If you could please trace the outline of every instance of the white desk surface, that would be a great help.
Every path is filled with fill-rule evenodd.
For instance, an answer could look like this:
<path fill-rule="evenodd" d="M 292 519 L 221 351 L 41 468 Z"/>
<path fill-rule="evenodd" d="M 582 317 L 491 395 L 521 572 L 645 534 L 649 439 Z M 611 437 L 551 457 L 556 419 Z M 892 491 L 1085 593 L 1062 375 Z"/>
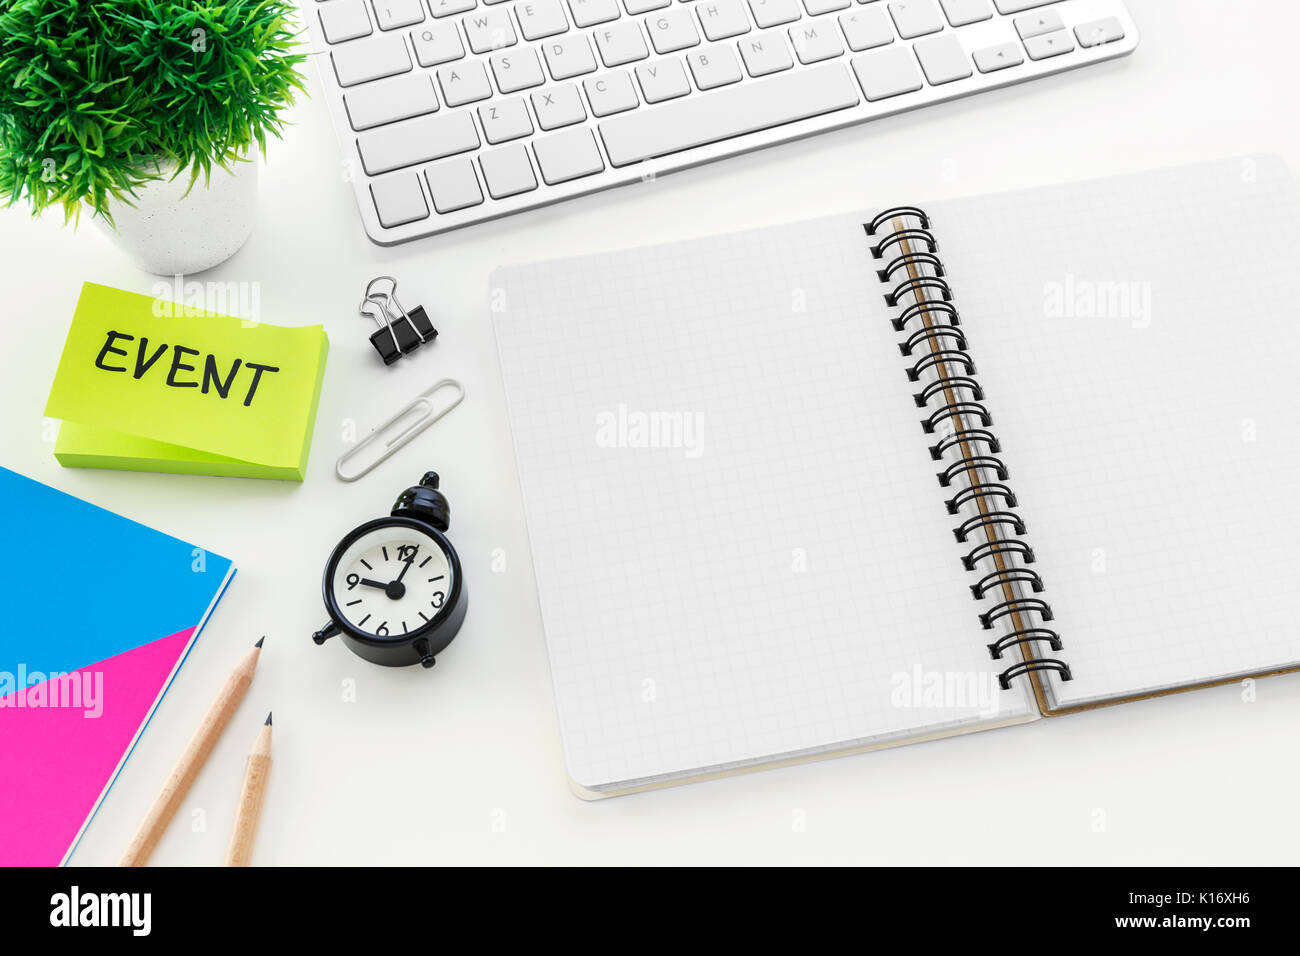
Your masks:
<path fill-rule="evenodd" d="M 1256 151 L 1278 151 L 1300 170 L 1300 128 L 1287 120 L 1300 8 L 1263 0 L 1226 3 L 1129 0 L 1144 37 L 1132 58 L 868 124 L 397 248 L 381 249 L 364 239 L 323 102 L 304 99 L 263 165 L 259 225 L 243 251 L 200 279 L 259 283 L 261 318 L 285 324 L 325 323 L 332 344 L 307 481 L 300 483 L 61 469 L 43 438 L 42 409 L 82 279 L 148 293 L 157 279 L 134 268 L 92 224 L 63 229 L 56 214 L 34 222 L 23 208 L 0 211 L 0 274 L 8 345 L 0 389 L 0 463 L 233 558 L 240 571 L 71 860 L 75 864 L 114 863 L 228 669 L 259 634 L 268 638 L 255 684 L 153 858 L 157 864 L 213 865 L 222 859 L 246 753 L 268 709 L 275 712 L 275 765 L 254 862 L 264 864 L 615 863 L 1293 863 L 1300 846 L 1293 799 L 1300 782 L 1293 741 L 1300 721 L 1300 674 L 1260 681 L 1251 704 L 1232 686 L 927 744 L 587 804 L 567 790 L 487 305 L 487 275 L 496 264 L 672 240 L 899 201 L 972 194 Z M 442 473 L 472 601 L 465 627 L 433 671 L 372 667 L 335 642 L 317 648 L 309 636 L 326 621 L 318 590 L 324 559 L 345 530 L 379 514 L 428 467 Z M 438 377 L 464 381 L 466 404 L 362 482 L 345 486 L 331 474 L 349 420 L 364 432 Z M 381 273 L 397 275 L 405 304 L 425 304 L 441 334 L 436 346 L 387 370 L 378 364 L 355 306 L 366 280 Z M 355 702 L 344 701 L 343 682 L 355 681 Z M 505 555 L 504 573 L 491 569 L 496 550 Z M 97 609 L 77 608 L 91 626 Z"/>

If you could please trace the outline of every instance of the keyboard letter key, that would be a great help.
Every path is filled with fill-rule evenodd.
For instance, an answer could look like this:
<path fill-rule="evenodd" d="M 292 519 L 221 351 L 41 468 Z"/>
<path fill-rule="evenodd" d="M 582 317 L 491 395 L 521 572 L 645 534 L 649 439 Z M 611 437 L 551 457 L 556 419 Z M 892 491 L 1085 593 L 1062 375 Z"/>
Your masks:
<path fill-rule="evenodd" d="M 496 100 L 477 107 L 486 139 L 491 144 L 497 144 L 533 134 L 534 130 L 527 107 L 521 97 L 497 98 Z"/>
<path fill-rule="evenodd" d="M 426 67 L 439 65 L 462 57 L 466 54 L 455 23 L 435 21 L 425 28 L 412 31 L 411 36 L 417 61 L 422 66 Z"/>
<path fill-rule="evenodd" d="M 696 13 L 699 19 L 704 33 L 708 40 L 714 42 L 747 33 L 750 29 L 749 20 L 741 4 L 741 0 L 701 0 L 696 5 Z"/>
<path fill-rule="evenodd" d="M 740 40 L 738 46 L 747 71 L 754 77 L 759 77 L 789 69 L 793 66 L 793 61 L 787 44 L 782 34 L 777 30 Z"/>
<path fill-rule="evenodd" d="M 631 78 L 626 71 L 617 71 L 584 80 L 584 86 L 594 116 L 601 117 L 636 108 L 639 103 Z"/>
<path fill-rule="evenodd" d="M 438 79 L 446 105 L 453 107 L 489 98 L 493 92 L 482 61 L 472 60 L 466 62 L 441 67 L 437 72 Z"/>
<path fill-rule="evenodd" d="M 595 71 L 596 63 L 588 41 L 584 35 L 578 34 L 566 38 L 547 40 L 542 44 L 547 65 L 553 78 L 558 81 Z"/>

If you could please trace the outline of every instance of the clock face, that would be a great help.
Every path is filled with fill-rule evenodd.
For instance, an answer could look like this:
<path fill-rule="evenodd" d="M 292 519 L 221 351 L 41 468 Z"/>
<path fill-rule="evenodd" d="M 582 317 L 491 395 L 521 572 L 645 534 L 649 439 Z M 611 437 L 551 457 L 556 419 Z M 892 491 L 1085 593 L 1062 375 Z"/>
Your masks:
<path fill-rule="evenodd" d="M 331 583 L 335 602 L 345 621 L 357 630 L 374 637 L 399 639 L 436 622 L 452 592 L 453 569 L 447 554 L 437 539 L 414 528 L 399 524 L 378 527 L 366 532 L 349 544 L 335 566 Z"/>

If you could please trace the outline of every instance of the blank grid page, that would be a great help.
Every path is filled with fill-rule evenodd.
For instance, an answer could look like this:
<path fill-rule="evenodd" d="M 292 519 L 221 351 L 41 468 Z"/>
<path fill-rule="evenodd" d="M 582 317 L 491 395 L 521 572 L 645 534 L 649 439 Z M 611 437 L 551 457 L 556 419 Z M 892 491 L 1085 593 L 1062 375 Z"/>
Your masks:
<path fill-rule="evenodd" d="M 858 217 L 844 217 L 629 252 L 503 269 L 494 276 L 498 341 L 567 764 L 575 783 L 598 790 L 1024 717 L 1031 713 L 1022 691 L 999 692 L 919 421 Z"/>
<path fill-rule="evenodd" d="M 1295 497 L 1300 451 L 1295 375 L 1300 354 L 1300 213 L 1294 183 L 1279 159 L 1233 160 L 1096 182 L 933 205 L 934 224 L 1005 450 L 1044 581 L 1075 680 L 1051 682 L 1062 706 L 1280 668 L 1300 661 L 1295 621 L 1300 614 L 1300 508 Z"/>

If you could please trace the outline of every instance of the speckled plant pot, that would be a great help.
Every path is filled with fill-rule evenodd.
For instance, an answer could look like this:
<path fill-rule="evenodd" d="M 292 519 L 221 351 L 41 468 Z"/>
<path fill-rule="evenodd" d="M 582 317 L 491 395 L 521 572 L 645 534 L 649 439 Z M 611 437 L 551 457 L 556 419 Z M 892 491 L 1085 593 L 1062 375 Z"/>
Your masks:
<path fill-rule="evenodd" d="M 210 268 L 230 258 L 250 236 L 256 219 L 257 159 L 236 163 L 231 172 L 214 166 L 206 185 L 201 175 L 191 190 L 188 170 L 171 179 L 175 167 L 163 167 L 163 177 L 140 188 L 130 203 L 114 199 L 108 205 L 115 224 L 111 227 L 101 216 L 95 219 L 142 269 L 161 275 L 193 274 Z"/>

